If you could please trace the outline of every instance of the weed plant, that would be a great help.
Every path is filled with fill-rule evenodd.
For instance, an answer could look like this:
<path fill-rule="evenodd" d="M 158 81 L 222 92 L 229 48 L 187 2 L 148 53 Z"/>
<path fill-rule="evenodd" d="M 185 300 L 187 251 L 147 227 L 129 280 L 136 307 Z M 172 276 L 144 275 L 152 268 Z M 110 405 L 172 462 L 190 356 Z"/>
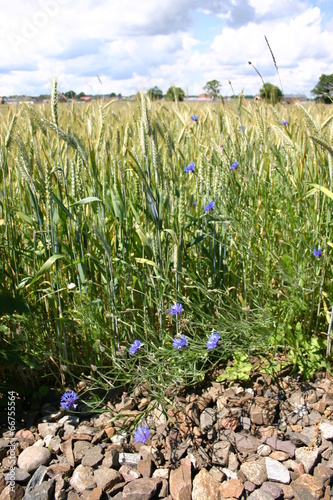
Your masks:
<path fill-rule="evenodd" d="M 136 102 L 58 103 L 55 81 L 51 106 L 41 105 L 2 106 L 0 126 L 0 312 L 2 389 L 15 383 L 29 387 L 37 382 L 33 374 L 46 374 L 61 387 L 87 375 L 93 387 L 107 389 L 121 385 L 133 389 L 143 384 L 153 393 L 163 393 L 167 386 L 197 384 L 213 366 L 233 358 L 248 364 L 252 353 L 264 359 L 264 368 L 272 374 L 288 363 L 308 377 L 316 370 L 329 368 L 330 358 L 325 358 L 326 338 L 332 304 L 332 280 L 330 260 L 331 220 L 331 200 L 318 186 L 333 189 L 332 107 L 315 104 L 290 106 L 254 104 L 242 99 L 202 104 L 150 102 L 145 94 L 139 94 Z M 206 347 L 212 333 L 220 337 L 213 349 Z M 142 342 L 134 355 L 128 351 L 136 340 Z M 188 343 L 177 350 L 173 342 L 185 338 Z M 176 304 L 183 306 L 180 313 L 171 313 Z"/>

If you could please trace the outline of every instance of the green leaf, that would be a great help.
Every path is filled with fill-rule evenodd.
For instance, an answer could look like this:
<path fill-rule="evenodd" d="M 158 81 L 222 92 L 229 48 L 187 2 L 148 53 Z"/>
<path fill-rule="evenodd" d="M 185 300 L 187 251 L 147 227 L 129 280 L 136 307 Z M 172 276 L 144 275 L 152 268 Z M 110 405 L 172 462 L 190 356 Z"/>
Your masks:
<path fill-rule="evenodd" d="M 94 202 L 98 202 L 103 203 L 101 202 L 103 201 L 96 197 L 91 196 L 82 199 L 70 205 L 70 206 L 83 205 L 88 204 Z"/>
<path fill-rule="evenodd" d="M 60 259 L 65 258 L 65 254 L 56 254 L 52 256 L 43 264 L 43 265 L 36 274 L 34 278 L 32 280 L 27 286 L 29 286 L 38 280 L 40 276 L 41 276 L 47 272 L 53 265 L 56 261 Z"/>

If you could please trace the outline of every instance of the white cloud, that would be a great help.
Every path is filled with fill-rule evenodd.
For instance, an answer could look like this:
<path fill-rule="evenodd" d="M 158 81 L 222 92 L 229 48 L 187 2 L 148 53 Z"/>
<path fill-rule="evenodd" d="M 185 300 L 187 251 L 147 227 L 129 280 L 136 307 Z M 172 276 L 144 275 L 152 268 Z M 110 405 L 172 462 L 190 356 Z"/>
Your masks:
<path fill-rule="evenodd" d="M 263 35 L 267 36 L 279 67 L 285 92 L 300 91 L 309 93 L 323 72 L 332 73 L 332 16 L 323 15 L 319 8 L 302 0 L 266 0 L 165 0 L 161 3 L 143 0 L 36 0 L 13 0 L 2 7 L 0 23 L 0 48 L 2 59 L 0 70 L 0 95 L 19 93 L 43 94 L 50 88 L 53 77 L 57 76 L 64 92 L 69 89 L 94 93 L 121 92 L 125 95 L 157 84 L 164 91 L 172 84 L 188 88 L 190 94 L 201 92 L 206 81 L 217 78 L 223 84 L 222 93 L 232 93 L 227 81 L 232 80 L 235 92 L 257 93 L 262 82 L 247 61 L 251 60 L 267 81 L 278 84 L 276 71 Z M 221 30 L 210 45 L 202 28 L 198 39 L 192 25 L 194 11 L 205 19 L 224 18 L 213 26 Z M 101 87 L 97 75 L 103 82 Z"/>

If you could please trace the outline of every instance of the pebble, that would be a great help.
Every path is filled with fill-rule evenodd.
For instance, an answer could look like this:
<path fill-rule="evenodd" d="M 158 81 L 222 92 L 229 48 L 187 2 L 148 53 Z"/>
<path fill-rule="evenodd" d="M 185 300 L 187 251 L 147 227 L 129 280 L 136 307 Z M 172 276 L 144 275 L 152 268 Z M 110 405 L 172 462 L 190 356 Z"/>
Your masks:
<path fill-rule="evenodd" d="M 262 376 L 255 381 L 251 390 L 245 389 L 238 382 L 228 388 L 227 383 L 209 385 L 205 388 L 193 390 L 175 397 L 176 404 L 164 413 L 159 405 L 147 416 L 144 424 L 149 426 L 152 435 L 146 445 L 134 442 L 132 430 L 126 430 L 111 422 L 116 408 L 137 417 L 142 398 L 133 396 L 112 402 L 105 412 L 88 420 L 79 416 L 65 415 L 50 405 L 34 427 L 19 429 L 15 435 L 18 467 L 14 469 L 16 484 L 15 498 L 33 498 L 63 500 L 100 500 L 108 498 L 116 500 L 138 500 L 158 498 L 172 500 L 239 499 L 264 500 L 293 499 L 300 500 L 328 498 L 333 495 L 333 396 L 331 375 L 311 381 L 311 389 L 305 390 L 298 378 L 286 376 L 277 387 Z M 11 498 L 5 480 L 9 478 L 9 469 L 8 436 L 5 432 L 0 442 L 0 500 Z M 142 411 L 151 401 L 148 394 Z"/>

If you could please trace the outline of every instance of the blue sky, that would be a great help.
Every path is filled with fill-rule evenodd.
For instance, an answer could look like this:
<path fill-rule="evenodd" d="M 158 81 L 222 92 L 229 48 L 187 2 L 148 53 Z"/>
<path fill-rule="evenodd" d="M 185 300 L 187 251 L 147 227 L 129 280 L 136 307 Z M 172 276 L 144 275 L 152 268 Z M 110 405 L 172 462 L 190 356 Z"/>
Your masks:
<path fill-rule="evenodd" d="M 57 77 L 60 90 L 99 94 L 115 92 L 129 95 L 156 85 L 165 92 L 171 85 L 180 86 L 191 95 L 201 93 L 206 82 L 212 79 L 220 80 L 222 95 L 232 95 L 232 87 L 235 93 L 256 94 L 261 86 L 261 80 L 247 61 L 251 61 L 263 76 L 264 81 L 279 85 L 279 79 L 264 37 L 268 38 L 278 66 L 284 93 L 303 93 L 311 97 L 310 92 L 319 80 L 320 74 L 333 74 L 333 2 L 329 0 L 204 0 L 165 0 L 161 2 L 145 0 L 12 0 L 0 6 L 0 95 L 26 94 L 33 95 L 49 93 L 53 79 Z"/>

